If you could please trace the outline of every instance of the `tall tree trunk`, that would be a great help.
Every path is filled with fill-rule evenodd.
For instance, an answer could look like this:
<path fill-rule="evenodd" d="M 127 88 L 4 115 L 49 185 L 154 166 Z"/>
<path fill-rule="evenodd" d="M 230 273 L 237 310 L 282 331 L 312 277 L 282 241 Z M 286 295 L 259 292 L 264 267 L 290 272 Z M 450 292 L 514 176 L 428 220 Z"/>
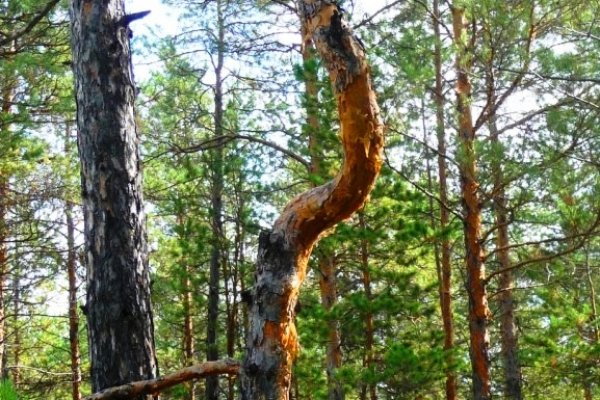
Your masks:
<path fill-rule="evenodd" d="M 2 379 L 6 378 L 6 345 L 6 324 L 5 320 L 6 316 L 5 309 L 5 287 L 8 265 L 8 252 L 6 244 L 8 237 L 8 233 L 6 220 L 7 208 L 6 197 L 8 190 L 7 179 L 0 173 L 0 375 Z"/>
<path fill-rule="evenodd" d="M 0 374 L 3 379 L 7 377 L 6 362 L 6 327 L 5 298 L 6 280 L 8 268 L 8 250 L 7 246 L 9 233 L 8 230 L 7 218 L 8 206 L 7 202 L 8 188 L 8 180 L 7 171 L 0 171 Z M 0 121 L 11 112 L 11 106 L 14 94 L 14 86 L 8 78 L 2 85 L 2 99 Z M 10 128 L 7 123 L 3 122 L 0 126 L 0 133 L 4 135 L 8 132 Z"/>
<path fill-rule="evenodd" d="M 305 105 L 307 116 L 306 124 L 308 131 L 310 162 L 310 174 L 314 177 L 324 177 L 320 165 L 319 133 L 321 128 L 318 116 L 318 76 L 315 70 L 311 68 L 305 68 L 304 72 L 305 92 Z M 345 396 L 342 384 L 336 376 L 336 372 L 342 365 L 341 338 L 338 320 L 328 319 L 328 337 L 326 355 L 326 370 L 328 382 L 328 400 L 343 400 Z M 331 311 L 337 302 L 337 278 L 335 264 L 335 258 L 331 251 L 324 250 L 318 254 L 318 265 L 320 274 L 319 285 L 322 305 L 327 312 Z M 307 67 L 312 57 L 311 52 L 312 46 L 304 45 L 302 55 L 305 67 Z M 306 33 L 303 28 L 301 37 L 306 37 Z"/>
<path fill-rule="evenodd" d="M 70 201 L 65 198 L 65 216 L 67 231 L 67 258 L 66 262 L 68 282 L 68 296 L 69 334 L 70 351 L 72 400 L 81 400 L 81 392 L 80 387 L 82 379 L 81 370 L 81 363 L 79 337 L 79 323 L 78 304 L 77 297 L 78 293 L 77 270 L 77 257 L 75 245 L 75 222 L 73 218 L 73 208 L 75 205 Z M 70 139 L 71 125 L 67 123 L 65 137 L 64 148 L 65 156 L 68 158 L 71 150 Z"/>
<path fill-rule="evenodd" d="M 78 287 L 76 273 L 76 267 L 75 230 L 75 225 L 71 211 L 72 203 L 67 201 L 66 204 L 65 214 L 67 227 L 67 267 L 69 294 L 69 336 L 71 363 L 72 385 L 72 400 L 81 400 L 80 384 L 82 379 L 80 363 L 81 363 L 80 355 L 79 336 L 79 320 L 77 298 L 77 293 Z"/>
<path fill-rule="evenodd" d="M 21 306 L 21 276 L 20 266 L 17 262 L 13 269 L 13 302 L 12 335 L 13 336 L 11 345 L 13 356 L 13 360 L 14 364 L 11 369 L 12 375 L 12 381 L 16 389 L 18 389 L 20 385 L 20 369 L 21 347 L 21 332 L 19 318 Z M 20 252 L 16 249 L 14 254 L 18 257 Z"/>
<path fill-rule="evenodd" d="M 508 231 L 509 221 L 503 171 L 499 161 L 495 160 L 491 164 L 494 183 L 493 198 L 493 206 L 497 230 L 496 239 L 496 259 L 499 270 L 503 271 L 499 277 L 498 311 L 500 318 L 501 352 L 503 363 L 505 386 L 505 397 L 509 399 L 522 400 L 522 380 L 520 362 L 518 352 L 518 333 L 515 314 L 515 304 L 513 296 L 514 279 L 512 270 L 510 270 L 509 237 Z M 491 145 L 498 145 L 499 137 L 495 115 L 491 115 L 489 122 Z"/>
<path fill-rule="evenodd" d="M 190 366 L 194 364 L 194 336 L 193 331 L 194 327 L 192 315 L 192 290 L 190 278 L 193 272 L 187 263 L 184 265 L 185 271 L 184 275 L 182 278 L 184 321 L 184 337 L 183 335 L 184 349 L 185 365 Z M 195 381 L 187 382 L 187 388 L 188 392 L 187 396 L 187 400 L 195 400 L 195 393 L 196 385 Z"/>
<path fill-rule="evenodd" d="M 132 72 L 128 22 L 122 0 L 93 1 L 71 0 L 71 22 L 74 72 L 76 80 L 76 90 L 79 154 L 81 163 L 82 193 L 84 209 L 87 276 L 87 310 L 92 386 L 94 392 L 110 387 L 134 381 L 156 378 L 157 374 L 151 302 L 142 189 L 142 175 L 139 151 L 139 137 L 136 131 L 134 107 L 135 89 Z M 137 396 L 138 400 L 153 396 Z"/>
<path fill-rule="evenodd" d="M 340 368 L 342 363 L 341 339 L 338 319 L 329 318 L 327 322 L 328 332 L 328 336 L 326 354 L 326 369 L 328 380 L 328 400 L 342 400 L 345 398 L 342 384 L 336 376 L 336 372 Z M 327 312 L 331 311 L 337 302 L 337 284 L 335 256 L 332 254 L 320 254 L 318 259 L 320 275 L 319 284 L 322 305 Z"/>
<path fill-rule="evenodd" d="M 475 130 L 473 124 L 471 108 L 472 92 L 470 79 L 471 65 L 469 53 L 473 44 L 472 38 L 467 38 L 464 29 L 466 22 L 464 9 L 453 4 L 452 9 L 453 30 L 456 53 L 455 67 L 457 78 L 456 93 L 457 91 L 459 171 L 461 186 L 462 203 L 464 211 L 464 222 L 465 257 L 467 273 L 467 289 L 469 309 L 470 355 L 472 367 L 473 389 L 473 400 L 489 400 L 491 395 L 488 320 L 489 312 L 485 282 L 485 268 L 483 262 L 483 251 L 481 241 L 481 213 L 478 193 L 479 185 L 476 174 L 477 162 L 474 146 L 475 140 Z M 466 39 L 471 39 L 469 44 Z"/>
<path fill-rule="evenodd" d="M 263 231 L 260 236 L 255 283 L 249 306 L 250 331 L 247 340 L 247 352 L 242 368 L 242 400 L 272 399 L 289 400 L 292 364 L 298 352 L 297 334 L 294 323 L 295 309 L 300 287 L 305 277 L 308 260 L 313 247 L 322 233 L 362 207 L 373 186 L 381 165 L 382 130 L 377 103 L 371 86 L 368 68 L 362 46 L 346 25 L 342 24 L 340 11 L 337 5 L 324 0 L 302 0 L 297 3 L 303 25 L 307 33 L 306 41 L 312 39 L 329 72 L 338 104 L 345 158 L 342 168 L 334 180 L 322 186 L 308 190 L 291 201 L 285 208 L 271 230 Z"/>
<path fill-rule="evenodd" d="M 223 151 L 222 142 L 219 142 L 212 153 L 211 168 L 212 178 L 211 197 L 212 235 L 209 283 L 206 349 L 208 362 L 218 360 L 219 355 L 217 337 L 218 326 L 220 273 L 222 266 L 222 255 L 223 231 L 222 212 L 223 206 L 222 202 L 223 190 Z M 216 79 L 214 97 L 214 134 L 219 139 L 223 134 L 224 113 L 223 108 L 223 79 L 222 75 L 223 69 L 225 45 L 224 40 L 225 31 L 222 0 L 217 0 L 217 28 L 218 32 L 217 53 L 217 58 L 214 71 Z M 219 376 L 209 376 L 206 380 L 206 387 L 205 396 L 207 400 L 217 400 L 219 392 Z"/>
<path fill-rule="evenodd" d="M 433 26 L 435 38 L 434 47 L 434 63 L 436 80 L 435 85 L 434 99 L 436 111 L 437 153 L 438 171 L 440 207 L 440 219 L 439 226 L 441 231 L 445 231 L 449 225 L 448 198 L 446 152 L 446 143 L 445 122 L 442 59 L 442 40 L 440 31 L 441 15 L 439 8 L 439 0 L 433 0 Z M 452 354 L 454 347 L 454 334 L 451 287 L 452 283 L 451 247 L 448 235 L 444 233 L 440 246 L 439 260 L 440 302 L 444 336 L 444 349 L 446 353 L 446 362 L 449 367 L 446 373 L 445 391 L 447 400 L 457 400 L 457 385 L 456 376 L 453 370 L 454 360 Z"/>
<path fill-rule="evenodd" d="M 374 366 L 374 319 L 371 310 L 368 310 L 365 319 L 365 354 L 363 363 L 364 367 L 368 369 Z M 364 236 L 361 240 L 361 268 L 363 288 L 367 300 L 371 303 L 373 296 L 372 297 L 371 279 L 369 261 L 369 248 L 367 239 Z M 361 399 L 367 400 L 367 391 L 371 400 L 377 400 L 377 395 L 376 384 L 363 383 L 361 389 Z M 363 212 L 359 212 L 359 220 L 360 228 L 366 232 L 367 226 Z"/>
<path fill-rule="evenodd" d="M 585 247 L 585 272 L 587 279 L 591 312 L 589 320 L 590 322 L 590 326 L 588 332 L 589 341 L 591 346 L 597 346 L 600 341 L 600 331 L 598 327 L 598 314 L 596 298 L 596 294 L 594 282 L 590 264 L 590 254 L 589 243 Z M 584 385 L 584 392 L 585 400 L 593 400 L 593 386 L 594 384 L 592 379 L 587 379 Z"/>

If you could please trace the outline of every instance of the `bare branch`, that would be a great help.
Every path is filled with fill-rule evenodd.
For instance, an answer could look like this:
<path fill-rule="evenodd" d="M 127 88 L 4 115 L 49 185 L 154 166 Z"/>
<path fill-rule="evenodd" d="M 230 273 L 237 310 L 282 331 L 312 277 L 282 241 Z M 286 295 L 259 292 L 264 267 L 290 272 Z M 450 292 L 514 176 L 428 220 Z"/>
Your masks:
<path fill-rule="evenodd" d="M 238 375 L 240 366 L 238 361 L 228 359 L 213 361 L 191 366 L 177 371 L 159 378 L 134 382 L 106 389 L 100 392 L 88 396 L 83 400 L 100 400 L 119 399 L 124 400 L 147 394 L 154 394 L 181 383 L 196 379 L 222 374 L 233 375 Z"/>

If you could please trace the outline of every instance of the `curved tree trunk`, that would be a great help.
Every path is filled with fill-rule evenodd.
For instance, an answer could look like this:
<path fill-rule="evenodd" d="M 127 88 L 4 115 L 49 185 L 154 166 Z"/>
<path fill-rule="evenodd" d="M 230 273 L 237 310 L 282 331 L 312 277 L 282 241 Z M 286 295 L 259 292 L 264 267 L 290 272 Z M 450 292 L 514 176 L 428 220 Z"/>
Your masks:
<path fill-rule="evenodd" d="M 156 378 L 157 373 L 150 292 L 150 281 L 147 258 L 145 223 L 142 194 L 142 173 L 134 114 L 135 86 L 132 73 L 128 23 L 132 20 L 125 16 L 123 0 L 90 1 L 84 0 L 71 0 L 71 22 L 74 72 L 76 83 L 78 138 L 81 167 L 87 265 L 87 313 L 91 366 L 92 388 L 94 392 L 113 386 L 139 380 Z"/>
<path fill-rule="evenodd" d="M 350 216 L 363 205 L 374 184 L 381 165 L 382 130 L 377 103 L 371 86 L 368 68 L 362 46 L 342 20 L 340 11 L 335 3 L 324 0 L 298 1 L 301 20 L 307 35 L 306 40 L 312 40 L 330 74 L 337 100 L 341 126 L 341 136 L 345 157 L 343 167 L 334 180 L 322 186 L 308 190 L 291 201 L 283 211 L 271 230 L 262 232 L 259 239 L 259 247 L 253 294 L 249 306 L 250 323 L 246 355 L 242 368 L 242 399 L 251 400 L 266 399 L 289 400 L 292 364 L 298 352 L 298 346 L 294 318 L 299 289 L 305 277 L 308 259 L 315 244 L 324 231 Z"/>

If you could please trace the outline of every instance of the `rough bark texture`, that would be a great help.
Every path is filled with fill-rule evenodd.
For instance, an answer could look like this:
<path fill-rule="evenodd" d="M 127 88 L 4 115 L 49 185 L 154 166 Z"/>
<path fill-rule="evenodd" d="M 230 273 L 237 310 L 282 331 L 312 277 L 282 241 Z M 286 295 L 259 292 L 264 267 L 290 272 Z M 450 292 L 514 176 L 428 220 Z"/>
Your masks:
<path fill-rule="evenodd" d="M 19 319 L 21 303 L 20 265 L 15 261 L 13 268 L 13 297 L 12 301 L 13 303 L 12 332 L 12 340 L 11 347 L 13 355 L 13 366 L 11 366 L 12 378 L 12 382 L 15 388 L 18 389 L 20 385 L 21 372 L 20 369 L 21 345 L 21 332 Z M 19 259 L 19 254 L 17 248 L 15 252 L 16 259 Z"/>
<path fill-rule="evenodd" d="M 349 216 L 362 206 L 373 186 L 381 165 L 382 133 L 379 111 L 371 85 L 364 52 L 360 43 L 342 21 L 340 11 L 332 1 L 298 1 L 301 20 L 307 34 L 306 41 L 312 40 L 328 71 L 336 94 L 341 126 L 341 136 L 345 157 L 343 167 L 334 180 L 324 185 L 305 192 L 294 199 L 287 205 L 271 230 L 262 232 L 260 236 L 254 289 L 249 308 L 250 325 L 247 340 L 247 351 L 242 370 L 242 400 L 289 400 L 292 364 L 298 352 L 298 346 L 294 318 L 299 289 L 305 277 L 308 258 L 316 241 L 323 232 Z"/>
<path fill-rule="evenodd" d="M 489 400 L 491 395 L 488 324 L 489 312 L 485 282 L 485 268 L 483 262 L 483 251 L 481 243 L 481 213 L 478 192 L 479 186 L 476 175 L 476 156 L 474 147 L 475 135 L 471 110 L 472 91 L 469 74 L 471 67 L 468 55 L 470 43 L 466 43 L 464 9 L 453 6 L 452 11 L 454 40 L 456 48 L 457 101 L 459 152 L 459 170 L 461 186 L 462 203 L 464 211 L 464 231 L 467 277 L 467 288 L 469 308 L 470 354 L 472 367 L 473 391 L 474 400 Z"/>
<path fill-rule="evenodd" d="M 219 355 L 217 337 L 219 306 L 220 273 L 222 266 L 222 249 L 223 227 L 222 217 L 223 201 L 223 149 L 221 141 L 212 152 L 211 169 L 211 222 L 212 236 L 209 278 L 208 312 L 207 319 L 206 356 L 208 361 L 218 360 Z M 216 79 L 214 101 L 214 131 L 215 137 L 219 138 L 223 136 L 223 124 L 224 120 L 223 103 L 223 81 L 222 72 L 224 60 L 224 20 L 221 0 L 217 0 L 217 27 L 218 33 L 216 62 L 214 70 Z M 207 400 L 218 400 L 219 386 L 218 376 L 211 376 L 206 379 L 205 396 Z"/>
<path fill-rule="evenodd" d="M 239 372 L 240 366 L 236 361 L 230 360 L 218 360 L 188 367 L 164 376 L 154 379 L 133 382 L 119 386 L 113 387 L 92 395 L 85 398 L 85 400 L 103 400 L 144 398 L 140 396 L 157 394 L 171 387 L 194 379 L 198 379 L 221 374 L 235 375 Z"/>
<path fill-rule="evenodd" d="M 87 313 L 90 348 L 92 388 L 94 392 L 113 386 L 143 379 L 153 379 L 157 376 L 146 247 L 145 218 L 142 205 L 142 176 L 139 152 L 139 140 L 134 119 L 135 86 L 133 80 L 129 42 L 129 31 L 124 18 L 125 14 L 122 0 L 99 1 L 83 0 L 72 0 L 71 9 L 73 61 L 76 86 L 78 137 L 85 224 L 85 243 L 87 271 Z"/>
<path fill-rule="evenodd" d="M 438 165 L 439 192 L 440 204 L 440 219 L 439 226 L 442 231 L 448 228 L 449 222 L 449 211 L 445 206 L 448 202 L 445 125 L 442 57 L 440 25 L 441 17 L 438 0 L 433 0 L 433 25 L 435 38 L 434 53 L 434 61 L 436 78 L 434 98 L 436 109 L 436 127 L 438 146 L 438 155 L 437 159 Z M 446 373 L 445 391 L 447 400 L 455 400 L 457 396 L 457 387 L 456 376 L 451 369 L 454 363 L 452 353 L 454 346 L 454 332 L 451 289 L 452 283 L 451 250 L 450 241 L 445 234 L 440 245 L 439 259 L 440 297 L 440 305 L 443 324 L 444 338 L 444 349 L 446 353 L 446 362 L 450 367 Z"/>

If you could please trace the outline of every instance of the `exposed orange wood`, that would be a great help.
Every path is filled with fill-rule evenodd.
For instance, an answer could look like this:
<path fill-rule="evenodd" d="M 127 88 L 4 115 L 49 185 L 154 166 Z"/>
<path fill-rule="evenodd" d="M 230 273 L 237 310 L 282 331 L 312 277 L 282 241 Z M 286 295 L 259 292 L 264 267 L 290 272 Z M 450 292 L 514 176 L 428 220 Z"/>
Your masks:
<path fill-rule="evenodd" d="M 472 88 L 469 75 L 471 71 L 471 63 L 464 28 L 466 24 L 465 10 L 457 6 L 452 6 L 452 17 L 454 41 L 456 49 L 456 60 L 455 69 L 457 77 L 456 91 L 457 97 L 459 152 L 459 169 L 464 217 L 465 260 L 467 272 L 467 288 L 469 303 L 470 354 L 472 367 L 473 387 L 473 399 L 478 400 L 488 400 L 491 396 L 489 348 L 489 340 L 487 327 L 489 314 L 485 281 L 485 267 L 483 261 L 483 251 L 481 243 L 481 212 L 479 204 L 476 155 L 474 146 L 475 136 L 471 107 Z"/>
<path fill-rule="evenodd" d="M 285 208 L 271 230 L 262 233 L 259 242 L 259 252 L 253 300 L 249 312 L 250 325 L 246 358 L 243 365 L 242 399 L 269 399 L 288 400 L 291 381 L 291 368 L 297 345 L 293 325 L 299 289 L 306 275 L 307 261 L 314 245 L 325 231 L 350 216 L 364 204 L 380 170 L 383 141 L 383 126 L 379 117 L 379 110 L 371 85 L 364 50 L 349 28 L 341 20 L 341 14 L 336 5 L 324 0 L 306 0 L 297 2 L 306 40 L 312 40 L 327 69 L 335 91 L 341 127 L 341 137 L 344 153 L 344 163 L 336 177 L 329 183 L 309 190 L 296 197 Z"/>

